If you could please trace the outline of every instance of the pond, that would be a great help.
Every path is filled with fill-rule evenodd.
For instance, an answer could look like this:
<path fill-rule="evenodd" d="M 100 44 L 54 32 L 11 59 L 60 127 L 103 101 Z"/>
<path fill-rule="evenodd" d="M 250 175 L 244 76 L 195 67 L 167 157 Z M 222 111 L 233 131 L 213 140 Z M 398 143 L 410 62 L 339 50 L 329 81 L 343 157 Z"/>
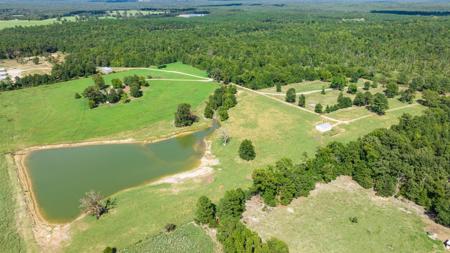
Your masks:
<path fill-rule="evenodd" d="M 122 190 L 153 181 L 167 175 L 174 174 L 192 169 L 198 166 L 205 150 L 204 140 L 216 127 L 215 123 L 213 127 L 187 135 L 176 137 L 153 143 L 112 144 L 92 145 L 73 147 L 38 150 L 32 152 L 26 157 L 25 164 L 37 205 L 41 215 L 49 222 L 58 223 L 71 221 L 80 215 L 79 202 L 86 192 L 93 190 L 99 192 L 104 196 L 108 196 Z"/>

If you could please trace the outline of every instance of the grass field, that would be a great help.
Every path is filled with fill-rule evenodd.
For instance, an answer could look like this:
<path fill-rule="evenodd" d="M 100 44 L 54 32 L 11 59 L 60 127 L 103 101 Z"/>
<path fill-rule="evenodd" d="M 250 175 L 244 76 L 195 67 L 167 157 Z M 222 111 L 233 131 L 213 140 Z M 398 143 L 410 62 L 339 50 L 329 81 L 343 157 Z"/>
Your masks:
<path fill-rule="evenodd" d="M 1 20 L 0 23 L 0 30 L 7 28 L 12 28 L 18 26 L 26 27 L 27 26 L 31 26 L 48 25 L 56 23 L 58 23 L 61 21 L 57 21 L 55 17 L 51 19 L 39 20 Z M 75 17 L 65 17 L 60 20 L 72 21 L 76 20 L 75 19 Z"/>
<path fill-rule="evenodd" d="M 210 253 L 214 252 L 214 245 L 210 237 L 204 232 L 202 228 L 192 223 L 188 223 L 179 227 L 177 227 L 175 231 L 169 233 L 165 232 L 161 232 L 125 249 L 123 249 L 123 252 L 136 253 L 142 252 L 153 253 L 177 253 L 181 252 L 204 253 Z M 192 240 L 193 237 L 197 240 Z"/>
<path fill-rule="evenodd" d="M 279 238 L 288 244 L 291 252 L 301 253 L 332 252 L 356 253 L 363 252 L 394 252 L 398 253 L 445 252 L 441 242 L 430 240 L 423 229 L 424 225 L 421 219 L 411 210 L 401 202 L 392 198 L 383 198 L 375 196 L 373 191 L 364 189 L 347 177 L 341 177 L 327 185 L 320 185 L 307 198 L 303 197 L 295 200 L 287 207 L 277 207 L 268 211 L 262 211 L 262 205 L 253 200 L 249 203 L 244 219 L 248 225 L 266 239 L 273 237 Z M 352 223 L 349 217 L 357 217 L 358 223 Z"/>
<path fill-rule="evenodd" d="M 70 243 L 64 246 L 64 252 L 99 252 L 107 246 L 122 248 L 134 248 L 135 243 L 145 238 L 142 245 L 147 248 L 157 248 L 171 240 L 158 234 L 168 222 L 180 225 L 192 222 L 194 206 L 199 196 L 206 195 L 217 201 L 227 189 L 249 186 L 251 172 L 256 168 L 270 164 L 283 157 L 293 158 L 296 162 L 301 161 L 304 151 L 311 156 L 319 146 L 335 140 L 348 142 L 379 127 L 386 127 L 398 121 L 397 116 L 411 108 L 388 113 L 382 117 L 371 117 L 351 125 L 340 125 L 335 132 L 321 135 L 314 128 L 315 124 L 321 121 L 320 117 L 251 92 L 240 90 L 238 96 L 239 105 L 230 110 L 230 119 L 222 124 L 231 136 L 231 142 L 226 146 L 220 145 L 217 132 L 213 137 L 213 153 L 220 161 L 213 175 L 174 185 L 145 185 L 117 193 L 113 196 L 117 202 L 117 207 L 98 221 L 91 217 L 87 217 L 72 223 L 70 231 Z M 204 101 L 217 85 L 213 83 L 184 81 L 150 81 L 151 85 L 142 98 L 125 105 L 103 106 L 93 110 L 88 110 L 86 101 L 73 99 L 73 95 L 93 82 L 89 79 L 81 79 L 59 84 L 8 92 L 0 93 L 0 127 L 5 130 L 0 133 L 1 151 L 5 152 L 17 150 L 29 146 L 53 143 L 81 141 L 87 139 L 116 139 L 123 138 L 150 139 L 176 131 L 171 122 L 176 105 L 181 102 L 187 102 L 199 109 L 199 116 Z M 15 251 L 14 247 L 23 249 L 24 241 L 14 234 L 14 208 L 2 202 L 0 212 L 10 226 L 2 227 L 1 234 L 10 234 L 17 240 L 11 244 L 1 242 L 2 247 L 8 245 L 7 251 Z M 133 73 L 144 75 L 150 74 L 154 77 L 179 79 L 179 73 L 140 69 L 115 73 L 106 77 L 107 84 L 113 77 L 119 77 Z M 245 162 L 237 157 L 239 144 L 245 138 L 251 139 L 255 145 L 257 156 L 253 162 Z M 186 72 L 198 76 L 206 77 L 206 73 L 188 66 L 177 63 L 166 66 L 165 70 Z M 204 237 L 193 233 L 188 244 L 181 247 L 190 247 L 204 241 Z M 8 191 L 10 182 L 2 176 L 3 198 L 12 198 Z M 3 156 L 0 160 L 0 165 L 4 164 Z M 191 80 L 192 76 L 182 77 Z M 205 125 L 204 121 L 197 125 Z"/>

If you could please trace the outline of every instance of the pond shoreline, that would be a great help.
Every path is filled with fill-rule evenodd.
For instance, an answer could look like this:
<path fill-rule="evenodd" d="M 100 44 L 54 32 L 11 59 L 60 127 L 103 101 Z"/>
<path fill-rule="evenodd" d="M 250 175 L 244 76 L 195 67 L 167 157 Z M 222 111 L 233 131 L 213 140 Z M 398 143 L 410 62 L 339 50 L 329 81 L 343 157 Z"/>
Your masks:
<path fill-rule="evenodd" d="M 121 144 L 147 144 L 159 142 L 169 139 L 188 135 L 205 129 L 196 129 L 168 135 L 159 138 L 148 140 L 137 140 L 132 138 L 119 140 L 99 140 L 75 143 L 55 144 L 29 147 L 9 154 L 13 161 L 16 172 L 21 194 L 23 197 L 22 201 L 27 210 L 23 210 L 31 217 L 33 235 L 38 245 L 43 249 L 53 251 L 60 249 L 64 242 L 68 242 L 70 238 L 69 234 L 71 224 L 85 217 L 85 214 L 81 214 L 75 219 L 71 221 L 62 223 L 52 222 L 45 219 L 39 209 L 26 164 L 26 159 L 32 151 L 51 149 L 65 148 L 98 145 Z M 211 152 L 211 141 L 207 141 L 207 136 L 203 141 L 205 144 L 205 150 L 200 160 L 200 164 L 187 171 L 169 175 L 145 183 L 120 190 L 113 194 L 113 195 L 121 192 L 148 185 L 171 184 L 181 183 L 188 180 L 200 177 L 210 176 L 214 171 L 212 167 L 220 163 L 218 161 Z"/>

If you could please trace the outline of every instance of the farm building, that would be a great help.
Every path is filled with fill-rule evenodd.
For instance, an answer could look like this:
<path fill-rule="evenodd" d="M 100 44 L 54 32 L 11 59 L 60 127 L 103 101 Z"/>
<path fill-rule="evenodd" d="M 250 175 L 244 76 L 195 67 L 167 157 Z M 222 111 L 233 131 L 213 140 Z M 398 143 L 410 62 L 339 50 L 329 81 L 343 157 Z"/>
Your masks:
<path fill-rule="evenodd" d="M 7 76 L 8 76 L 5 68 L 0 68 L 0 80 L 3 80 L 7 78 Z"/>
<path fill-rule="evenodd" d="M 100 72 L 104 74 L 108 74 L 112 72 L 113 72 L 112 68 L 108 67 L 102 67 L 100 70 Z"/>

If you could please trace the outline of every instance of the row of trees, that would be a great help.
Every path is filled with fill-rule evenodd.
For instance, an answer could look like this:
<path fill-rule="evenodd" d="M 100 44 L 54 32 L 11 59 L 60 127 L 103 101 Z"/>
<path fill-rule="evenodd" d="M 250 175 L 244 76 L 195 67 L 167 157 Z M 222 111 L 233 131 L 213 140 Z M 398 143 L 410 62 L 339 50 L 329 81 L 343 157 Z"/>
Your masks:
<path fill-rule="evenodd" d="M 438 103 L 433 105 L 424 115 L 413 117 L 407 114 L 401 116 L 399 124 L 394 126 L 390 129 L 379 129 L 355 141 L 345 144 L 334 142 L 329 144 L 325 147 L 319 148 L 314 158 L 309 159 L 301 164 L 293 164 L 291 160 L 285 159 L 281 160 L 272 166 L 254 171 L 252 176 L 253 180 L 252 193 L 261 195 L 267 205 L 273 206 L 280 204 L 285 205 L 291 203 L 292 199 L 301 196 L 307 196 L 317 182 L 329 182 L 340 175 L 348 175 L 365 188 L 372 188 L 381 196 L 386 196 L 400 195 L 423 206 L 436 217 L 436 221 L 450 227 L 450 189 L 448 185 L 448 179 L 450 175 L 450 115 L 450 99 L 446 97 L 438 97 Z"/>
<path fill-rule="evenodd" d="M 52 69 L 51 74 L 39 74 L 27 75 L 23 77 L 15 77 L 14 80 L 9 78 L 2 81 L 0 81 L 0 91 L 4 91 L 13 90 L 55 83 L 57 82 L 66 81 L 78 77 L 86 77 L 96 73 L 96 68 L 94 64 L 90 62 L 80 61 L 73 57 L 68 57 L 64 63 L 56 63 Z"/>

